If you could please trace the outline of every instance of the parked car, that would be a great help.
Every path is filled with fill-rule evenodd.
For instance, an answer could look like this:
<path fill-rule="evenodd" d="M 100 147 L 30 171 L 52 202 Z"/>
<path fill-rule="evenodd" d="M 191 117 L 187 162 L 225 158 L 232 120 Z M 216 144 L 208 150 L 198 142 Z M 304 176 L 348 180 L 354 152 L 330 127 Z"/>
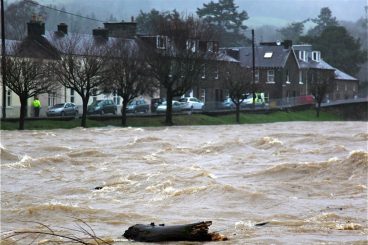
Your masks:
<path fill-rule="evenodd" d="M 129 103 L 127 107 L 127 113 L 145 112 L 143 113 L 145 113 L 149 111 L 149 104 L 143 99 L 137 99 L 139 100 L 134 100 Z"/>
<path fill-rule="evenodd" d="M 182 111 L 183 108 L 183 104 L 181 102 L 173 100 L 172 103 L 172 112 L 178 112 Z M 161 113 L 166 112 L 167 108 L 167 104 L 165 100 L 164 102 L 163 102 L 159 105 L 158 106 L 156 109 L 157 114 L 158 113 Z"/>
<path fill-rule="evenodd" d="M 87 114 L 98 114 L 102 115 L 104 114 L 111 113 L 115 115 L 117 112 L 117 107 L 113 101 L 111 100 L 96 100 L 90 105 L 89 105 L 87 110 Z"/>
<path fill-rule="evenodd" d="M 155 98 L 151 99 L 151 112 L 156 112 L 157 107 L 161 104 L 167 99 L 164 98 Z"/>
<path fill-rule="evenodd" d="M 55 105 L 50 107 L 46 113 L 48 117 L 57 116 L 74 116 L 78 115 L 78 110 L 77 106 L 73 103 L 67 103 L 69 102 L 65 103 L 55 104 Z"/>
<path fill-rule="evenodd" d="M 182 109 L 185 110 L 202 110 L 204 106 L 204 103 L 200 100 L 194 97 L 186 97 L 179 99 L 179 103 L 180 101 L 182 104 Z"/>

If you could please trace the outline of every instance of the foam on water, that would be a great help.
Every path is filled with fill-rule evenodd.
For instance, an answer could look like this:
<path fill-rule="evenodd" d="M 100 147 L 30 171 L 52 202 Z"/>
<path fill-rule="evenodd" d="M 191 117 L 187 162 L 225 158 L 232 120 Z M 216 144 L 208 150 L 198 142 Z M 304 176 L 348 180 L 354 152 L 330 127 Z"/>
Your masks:
<path fill-rule="evenodd" d="M 368 233 L 366 196 L 368 163 L 366 122 L 330 122 L 326 123 L 293 122 L 283 123 L 193 127 L 135 128 L 120 128 L 116 127 L 63 130 L 2 132 L 1 163 L 2 226 L 16 230 L 22 228 L 38 228 L 35 224 L 25 224 L 19 221 L 19 217 L 61 227 L 73 227 L 76 218 L 82 219 L 93 227 L 99 237 L 119 238 L 124 230 L 137 223 L 147 224 L 152 223 L 179 224 L 210 220 L 214 221 L 212 229 L 221 231 L 230 238 L 229 242 L 217 242 L 221 244 L 296 244 L 301 241 L 310 244 L 343 242 L 350 244 L 364 242 Z M 255 223 L 269 221 L 264 227 L 254 227 Z"/>

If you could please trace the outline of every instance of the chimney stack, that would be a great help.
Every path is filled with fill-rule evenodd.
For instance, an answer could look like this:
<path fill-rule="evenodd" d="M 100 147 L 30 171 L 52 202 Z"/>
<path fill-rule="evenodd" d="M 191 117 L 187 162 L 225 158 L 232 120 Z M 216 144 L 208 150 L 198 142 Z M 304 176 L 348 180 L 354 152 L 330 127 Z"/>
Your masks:
<path fill-rule="evenodd" d="M 68 33 L 68 26 L 64 23 L 60 23 L 57 27 L 57 32 L 61 34 L 67 35 Z"/>
<path fill-rule="evenodd" d="M 132 22 L 126 22 L 108 23 L 104 23 L 104 27 L 108 30 L 109 36 L 113 37 L 122 38 L 127 38 L 127 39 L 136 37 L 137 24 L 138 23 L 134 22 L 134 17 L 131 18 Z"/>
<path fill-rule="evenodd" d="M 40 14 L 38 17 L 36 15 L 32 15 L 32 19 L 27 24 L 27 33 L 29 37 L 38 37 L 45 34 L 45 23 L 43 22 L 43 18 Z"/>
<path fill-rule="evenodd" d="M 106 41 L 108 38 L 108 30 L 104 28 L 100 28 L 96 29 L 93 29 L 93 34 L 94 38 L 95 38 L 102 41 Z"/>

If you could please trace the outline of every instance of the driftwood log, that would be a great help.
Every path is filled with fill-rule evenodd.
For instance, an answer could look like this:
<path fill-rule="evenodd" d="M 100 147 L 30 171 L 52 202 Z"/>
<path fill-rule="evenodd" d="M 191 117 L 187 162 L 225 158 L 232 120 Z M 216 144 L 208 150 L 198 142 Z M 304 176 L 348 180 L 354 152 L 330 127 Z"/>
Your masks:
<path fill-rule="evenodd" d="M 124 232 L 123 236 L 128 239 L 143 242 L 151 242 L 174 241 L 213 241 L 226 240 L 228 239 L 224 236 L 217 233 L 208 233 L 209 226 L 212 224 L 212 221 L 206 221 L 204 222 L 195 223 L 191 224 L 179 225 L 165 226 L 164 224 L 156 225 L 152 223 L 148 225 L 141 224 L 137 224 L 128 228 L 129 229 Z"/>

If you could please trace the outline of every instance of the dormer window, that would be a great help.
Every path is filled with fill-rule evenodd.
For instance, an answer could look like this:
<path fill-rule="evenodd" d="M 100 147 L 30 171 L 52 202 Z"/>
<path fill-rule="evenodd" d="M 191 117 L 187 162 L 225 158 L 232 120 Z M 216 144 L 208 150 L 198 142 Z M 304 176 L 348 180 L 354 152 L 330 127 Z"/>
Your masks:
<path fill-rule="evenodd" d="M 317 62 L 321 62 L 320 61 L 321 56 L 320 51 L 313 51 L 312 54 L 312 60 Z"/>
<path fill-rule="evenodd" d="M 264 57 L 265 58 L 272 58 L 273 52 L 265 52 Z"/>
<path fill-rule="evenodd" d="M 307 61 L 307 58 L 306 51 L 301 51 L 303 50 L 299 51 L 299 59 L 303 61 Z"/>
<path fill-rule="evenodd" d="M 167 36 L 156 36 L 156 48 L 161 49 L 166 49 L 167 47 Z"/>
<path fill-rule="evenodd" d="M 197 50 L 198 52 L 199 45 L 199 41 L 197 40 L 189 39 L 191 40 L 187 40 L 186 45 L 187 50 L 191 50 L 194 54 Z"/>

